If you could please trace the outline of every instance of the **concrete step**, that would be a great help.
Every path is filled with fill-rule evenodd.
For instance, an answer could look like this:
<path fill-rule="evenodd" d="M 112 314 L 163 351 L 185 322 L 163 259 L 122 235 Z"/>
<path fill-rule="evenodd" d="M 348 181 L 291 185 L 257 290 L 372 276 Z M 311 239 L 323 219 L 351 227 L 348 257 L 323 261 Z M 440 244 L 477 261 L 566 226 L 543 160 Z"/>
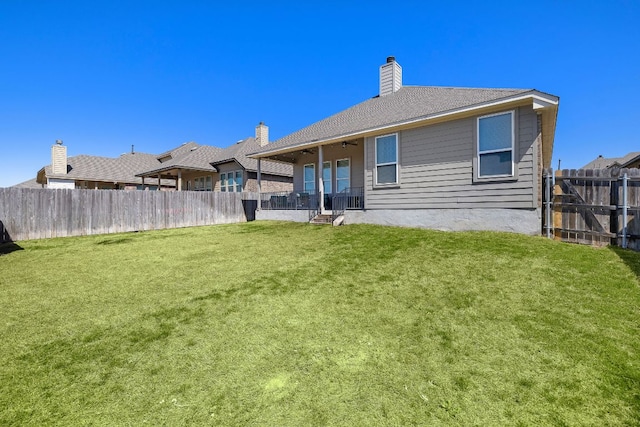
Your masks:
<path fill-rule="evenodd" d="M 332 224 L 332 216 L 328 214 L 319 214 L 321 215 L 316 215 L 310 222 L 310 223 L 319 225 Z"/>

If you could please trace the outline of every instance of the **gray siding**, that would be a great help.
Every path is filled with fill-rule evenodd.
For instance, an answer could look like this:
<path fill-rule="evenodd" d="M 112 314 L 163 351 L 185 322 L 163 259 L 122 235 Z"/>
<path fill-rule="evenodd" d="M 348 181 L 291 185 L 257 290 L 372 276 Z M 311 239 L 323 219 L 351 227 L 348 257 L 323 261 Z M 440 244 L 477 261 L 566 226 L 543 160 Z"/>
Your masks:
<path fill-rule="evenodd" d="M 516 162 L 516 179 L 508 181 L 474 182 L 473 173 L 476 139 L 476 117 L 469 118 L 398 132 L 400 162 L 399 185 L 391 188 L 375 188 L 373 184 L 374 154 L 374 137 L 367 138 L 365 145 L 366 168 L 365 173 L 365 209 L 485 208 L 536 208 L 538 198 L 535 172 L 536 168 L 535 159 L 537 155 L 536 139 L 537 135 L 537 117 L 531 106 L 516 109 L 516 149 L 514 155 Z"/>
<path fill-rule="evenodd" d="M 336 144 L 327 145 L 323 147 L 323 157 L 324 161 L 331 161 L 332 169 L 332 190 L 336 188 L 335 176 L 336 172 L 336 161 L 341 159 L 350 158 L 350 187 L 364 187 L 364 159 L 363 152 L 364 140 L 360 140 L 353 142 L 358 145 L 347 145 L 344 149 L 340 143 Z M 303 155 L 300 159 L 294 166 L 294 191 L 299 192 L 303 191 L 304 182 L 303 175 L 303 165 L 311 163 L 316 164 L 316 183 L 321 169 L 318 163 L 318 152 L 315 148 L 313 154 Z"/>

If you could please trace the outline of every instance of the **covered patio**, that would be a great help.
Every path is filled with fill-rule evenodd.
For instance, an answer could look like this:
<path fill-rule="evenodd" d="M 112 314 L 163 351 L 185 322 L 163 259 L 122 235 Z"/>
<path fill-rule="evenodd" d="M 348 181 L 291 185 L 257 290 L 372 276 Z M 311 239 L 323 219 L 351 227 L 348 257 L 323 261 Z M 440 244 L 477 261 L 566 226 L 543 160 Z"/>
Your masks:
<path fill-rule="evenodd" d="M 258 161 L 258 170 L 259 210 L 274 211 L 309 211 L 309 220 L 317 215 L 330 215 L 337 217 L 348 209 L 364 209 L 364 138 L 321 143 L 317 142 L 298 147 L 289 147 L 255 155 Z M 294 169 L 294 192 L 261 192 L 261 164 L 262 160 L 270 160 L 292 164 Z"/>

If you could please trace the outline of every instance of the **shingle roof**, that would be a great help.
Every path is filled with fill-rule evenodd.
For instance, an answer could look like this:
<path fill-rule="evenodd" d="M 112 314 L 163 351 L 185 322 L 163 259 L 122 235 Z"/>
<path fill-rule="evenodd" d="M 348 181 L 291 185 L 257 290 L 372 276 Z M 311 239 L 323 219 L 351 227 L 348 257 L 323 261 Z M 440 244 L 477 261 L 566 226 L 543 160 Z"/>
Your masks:
<path fill-rule="evenodd" d="M 250 137 L 235 144 L 227 148 L 220 154 L 216 160 L 211 162 L 214 165 L 220 164 L 235 160 L 246 170 L 253 171 L 257 171 L 257 159 L 247 157 L 248 153 L 254 152 L 261 148 L 256 141 L 254 137 Z M 278 175 L 283 176 L 293 176 L 293 167 L 289 164 L 278 162 L 263 160 L 261 164 L 261 173 Z"/>
<path fill-rule="evenodd" d="M 48 177 L 57 177 L 78 180 L 82 180 L 138 184 L 142 184 L 142 179 L 134 175 L 141 170 L 155 168 L 159 163 L 155 155 L 144 153 L 128 153 L 115 158 L 86 155 L 71 156 L 67 159 L 68 171 L 67 175 L 53 175 L 51 169 L 51 165 L 45 166 L 45 172 Z"/>
<path fill-rule="evenodd" d="M 420 86 L 404 86 L 394 93 L 384 96 L 376 96 L 291 134 L 266 146 L 261 149 L 249 154 L 255 154 L 281 148 L 358 133 L 377 128 L 397 124 L 416 119 L 424 118 L 454 110 L 508 98 L 534 91 L 533 89 L 490 89 Z"/>
<path fill-rule="evenodd" d="M 600 156 L 582 167 L 582 169 L 605 169 L 617 164 L 622 167 L 624 167 L 629 163 L 640 156 L 640 152 L 631 152 L 626 155 L 622 157 L 607 158 Z"/>
<path fill-rule="evenodd" d="M 37 182 L 37 178 L 33 178 L 33 179 L 28 180 L 15 185 L 12 187 L 19 188 L 24 188 L 41 189 L 43 188 L 42 184 L 41 184 Z"/>
<path fill-rule="evenodd" d="M 139 172 L 139 175 L 152 175 L 159 172 L 174 169 L 186 169 L 210 171 L 216 171 L 215 165 L 235 161 L 241 165 L 244 169 L 251 171 L 257 171 L 257 160 L 246 157 L 247 153 L 254 151 L 260 148 L 253 137 L 249 137 L 224 149 L 195 143 L 189 143 L 189 150 L 182 150 L 174 152 L 174 158 L 156 166 L 156 168 Z M 272 161 L 262 161 L 261 168 L 261 173 L 289 176 L 293 176 L 293 169 L 291 165 Z"/>
<path fill-rule="evenodd" d="M 174 154 L 173 158 L 163 163 L 156 163 L 155 169 L 142 169 L 137 173 L 146 175 L 167 170 L 176 169 L 187 169 L 211 171 L 214 172 L 215 168 L 210 164 L 211 160 L 217 157 L 223 150 L 214 146 L 199 145 L 193 142 L 188 144 L 188 149 L 177 150 Z"/>
<path fill-rule="evenodd" d="M 198 146 L 197 142 L 190 141 L 192 142 L 186 142 L 179 146 L 158 155 L 157 154 L 157 159 L 159 160 L 167 157 L 176 158 L 190 152 L 193 148 Z"/>
<path fill-rule="evenodd" d="M 68 171 L 67 175 L 53 175 L 51 165 L 45 166 L 43 170 L 47 177 L 66 178 L 66 179 L 137 184 L 142 184 L 142 176 L 149 176 L 173 169 L 183 169 L 202 170 L 214 172 L 216 168 L 212 164 L 219 164 L 231 161 L 236 161 L 245 169 L 252 171 L 257 170 L 257 160 L 245 157 L 247 152 L 254 151 L 259 148 L 254 138 L 250 137 L 225 149 L 189 142 L 159 155 L 143 153 L 128 153 L 115 158 L 86 155 L 71 156 L 67 159 Z M 268 161 L 262 161 L 261 169 L 263 173 L 285 176 L 293 176 L 293 170 L 291 165 Z M 173 180 L 162 179 L 163 185 L 174 185 Z M 161 164 L 160 159 L 170 156 L 172 157 Z"/>

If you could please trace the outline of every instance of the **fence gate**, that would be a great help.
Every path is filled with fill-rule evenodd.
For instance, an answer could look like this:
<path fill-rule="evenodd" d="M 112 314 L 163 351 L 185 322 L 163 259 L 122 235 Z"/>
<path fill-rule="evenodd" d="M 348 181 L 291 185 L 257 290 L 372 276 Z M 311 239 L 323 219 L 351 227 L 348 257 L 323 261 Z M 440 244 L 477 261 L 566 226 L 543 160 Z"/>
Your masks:
<path fill-rule="evenodd" d="M 640 250 L 640 169 L 620 169 L 612 168 L 593 170 L 564 170 L 558 171 L 546 170 L 543 179 L 544 188 L 543 207 L 543 232 L 548 237 L 569 242 L 600 246 L 611 244 Z"/>

